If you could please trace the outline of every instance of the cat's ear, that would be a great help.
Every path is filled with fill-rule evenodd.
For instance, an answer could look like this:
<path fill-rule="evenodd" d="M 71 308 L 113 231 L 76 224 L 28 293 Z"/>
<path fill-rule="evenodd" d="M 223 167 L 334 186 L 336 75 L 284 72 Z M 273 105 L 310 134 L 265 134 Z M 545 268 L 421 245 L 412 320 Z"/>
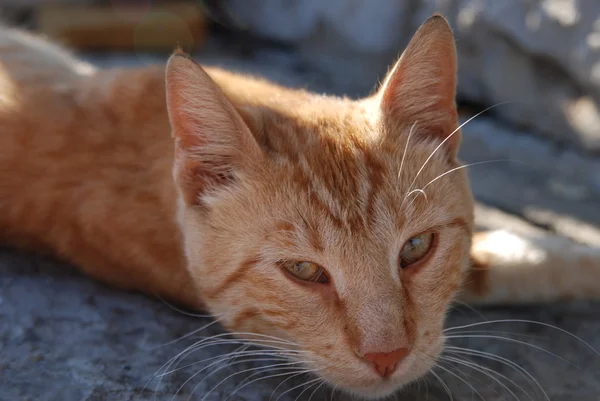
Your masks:
<path fill-rule="evenodd" d="M 398 61 L 385 79 L 377 96 L 384 121 L 396 127 L 416 124 L 419 133 L 433 137 L 442 141 L 457 128 L 457 112 L 455 103 L 457 74 L 456 53 L 453 33 L 446 19 L 439 15 L 433 15 L 417 31 Z M 444 143 L 454 157 L 460 141 L 460 133 L 456 133 Z"/>
<path fill-rule="evenodd" d="M 175 157 L 174 176 L 186 202 L 191 205 L 197 204 L 205 191 L 233 184 L 236 179 L 252 168 L 253 163 L 258 163 L 263 154 L 250 130 L 234 107 L 211 77 L 195 62 L 182 53 L 175 53 L 168 61 L 166 72 L 167 105 L 172 134 L 175 141 Z"/>

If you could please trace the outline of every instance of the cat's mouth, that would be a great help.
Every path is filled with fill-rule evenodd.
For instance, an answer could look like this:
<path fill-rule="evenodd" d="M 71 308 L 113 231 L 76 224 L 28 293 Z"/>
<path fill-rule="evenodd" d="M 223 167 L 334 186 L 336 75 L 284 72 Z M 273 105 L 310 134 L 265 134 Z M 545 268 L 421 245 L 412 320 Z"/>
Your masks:
<path fill-rule="evenodd" d="M 404 387 L 427 374 L 436 365 L 437 357 L 441 352 L 443 348 L 443 340 L 427 346 L 427 350 L 419 352 L 414 350 L 403 359 L 398 365 L 393 374 L 382 376 L 375 371 L 372 366 L 362 363 L 359 369 L 352 369 L 349 364 L 346 371 L 327 372 L 323 371 L 322 373 L 325 379 L 331 383 L 335 383 L 337 388 L 366 399 L 382 399 L 400 391 Z"/>

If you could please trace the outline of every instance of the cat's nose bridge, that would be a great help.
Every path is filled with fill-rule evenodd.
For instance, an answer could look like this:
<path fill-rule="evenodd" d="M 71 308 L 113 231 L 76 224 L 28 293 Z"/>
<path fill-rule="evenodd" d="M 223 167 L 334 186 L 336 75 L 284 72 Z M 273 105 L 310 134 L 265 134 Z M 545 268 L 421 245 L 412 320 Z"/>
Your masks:
<path fill-rule="evenodd" d="M 410 338 L 405 322 L 405 306 L 401 295 L 390 291 L 372 291 L 361 294 L 356 294 L 351 302 L 347 302 L 346 310 L 349 330 L 348 334 L 352 337 L 351 341 L 354 345 L 355 351 L 359 356 L 368 353 L 390 352 L 400 348 L 410 348 Z"/>

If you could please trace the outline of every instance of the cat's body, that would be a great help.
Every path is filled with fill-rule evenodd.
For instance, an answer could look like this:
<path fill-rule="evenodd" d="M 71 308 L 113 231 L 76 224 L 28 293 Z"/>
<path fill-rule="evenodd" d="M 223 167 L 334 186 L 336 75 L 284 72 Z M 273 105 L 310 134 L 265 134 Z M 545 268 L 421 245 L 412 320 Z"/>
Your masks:
<path fill-rule="evenodd" d="M 164 65 L 131 70 L 121 69 L 98 71 L 91 66 L 73 59 L 65 50 L 44 51 L 44 46 L 53 45 L 19 31 L 3 28 L 0 34 L 0 57 L 3 74 L 0 83 L 5 101 L 0 114 L 0 125 L 3 133 L 0 146 L 0 242 L 30 249 L 48 252 L 66 259 L 94 277 L 126 289 L 139 290 L 198 308 L 201 304 L 191 285 L 183 254 L 180 232 L 176 224 L 177 196 L 172 177 L 173 147 L 164 95 L 165 75 Z M 240 103 L 252 103 L 252 95 L 271 98 L 276 91 L 278 97 L 273 107 L 280 105 L 285 89 L 256 79 L 251 79 L 216 69 L 208 69 L 223 88 L 232 87 L 229 95 Z M 301 103 L 293 92 L 288 103 Z M 236 95 L 235 88 L 243 85 L 247 88 Z"/>
<path fill-rule="evenodd" d="M 471 195 L 463 168 L 436 180 L 438 176 L 460 165 L 455 159 L 459 133 L 438 146 L 457 125 L 454 103 L 454 50 L 447 26 L 437 17 L 420 30 L 403 63 L 394 68 L 377 94 L 357 102 L 283 88 L 268 82 L 215 69 L 202 70 L 181 54 L 172 57 L 166 72 L 164 67 L 99 71 L 36 39 L 8 29 L 0 30 L 0 242 L 29 250 L 49 252 L 70 262 L 93 277 L 125 289 L 138 290 L 220 315 L 226 328 L 282 337 L 309 351 L 326 379 L 351 391 L 372 396 L 383 395 L 428 371 L 443 343 L 440 334 L 446 309 L 462 284 L 465 299 L 483 302 L 537 302 L 569 297 L 600 297 L 600 252 L 552 237 L 522 238 L 502 232 L 477 235 L 471 252 L 478 268 L 469 270 L 468 256 L 473 224 Z M 421 233 L 436 233 L 422 271 L 397 266 L 397 253 L 409 239 Z M 310 261 L 309 269 L 323 265 L 327 281 L 305 283 L 282 272 L 289 261 Z M 435 51 L 449 65 L 444 73 L 427 53 Z M 393 355 L 393 368 L 381 369 L 383 355 Z M 377 372 L 368 371 L 372 362 Z"/>

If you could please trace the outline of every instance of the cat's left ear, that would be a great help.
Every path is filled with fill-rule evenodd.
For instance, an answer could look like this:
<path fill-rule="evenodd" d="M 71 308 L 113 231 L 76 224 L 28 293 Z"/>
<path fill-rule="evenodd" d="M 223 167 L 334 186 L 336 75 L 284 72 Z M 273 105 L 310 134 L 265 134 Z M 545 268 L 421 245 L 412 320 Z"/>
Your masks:
<path fill-rule="evenodd" d="M 442 141 L 457 128 L 457 113 L 455 101 L 457 65 L 454 38 L 451 28 L 445 18 L 439 15 L 433 15 L 417 31 L 400 58 L 388 74 L 376 96 L 385 123 L 390 124 L 393 131 L 397 132 L 399 127 L 405 127 L 415 125 L 420 135 L 426 135 L 437 140 Z M 447 149 L 453 157 L 457 153 L 460 140 L 460 132 L 456 132 L 445 143 Z"/>
<path fill-rule="evenodd" d="M 182 53 L 177 53 L 168 60 L 166 75 L 167 106 L 172 132 L 175 142 L 175 155 L 174 176 L 185 201 L 190 205 L 197 205 L 204 193 L 235 184 L 236 179 L 253 170 L 253 166 L 259 164 L 263 154 L 251 131 L 235 108 L 215 82 L 199 65 Z"/>

